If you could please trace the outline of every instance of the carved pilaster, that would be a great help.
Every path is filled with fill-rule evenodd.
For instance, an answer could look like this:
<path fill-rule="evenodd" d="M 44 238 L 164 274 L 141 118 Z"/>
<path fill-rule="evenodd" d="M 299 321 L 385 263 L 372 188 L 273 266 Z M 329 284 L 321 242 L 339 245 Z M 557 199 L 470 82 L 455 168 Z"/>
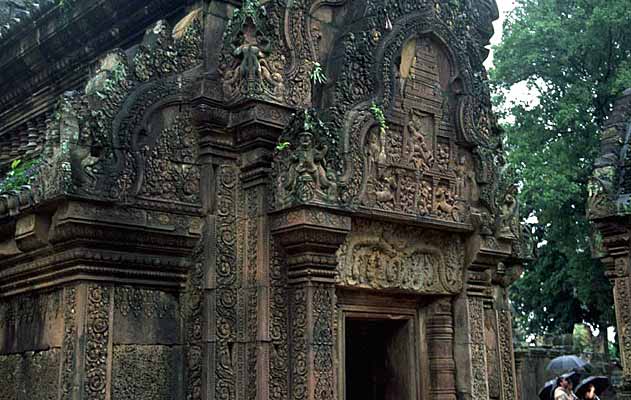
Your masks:
<path fill-rule="evenodd" d="M 334 356 L 335 288 L 336 252 L 350 229 L 350 218 L 323 209 L 311 207 L 305 207 L 286 211 L 274 215 L 273 232 L 278 238 L 287 253 L 288 278 L 290 298 L 290 386 L 289 391 L 291 399 L 310 400 L 333 400 L 337 398 L 336 383 L 337 379 Z"/>
<path fill-rule="evenodd" d="M 458 388 L 466 399 L 516 399 L 517 394 L 512 339 L 511 316 L 508 306 L 507 288 L 519 274 L 519 267 L 506 268 L 505 261 L 518 262 L 513 257 L 510 242 L 496 239 L 492 237 L 482 237 L 481 240 L 476 238 L 469 243 L 469 250 L 476 249 L 475 252 L 470 252 L 469 265 L 467 273 L 466 291 L 455 301 L 456 329 L 456 346 L 460 351 L 461 365 L 468 365 L 467 369 L 458 370 Z"/>
<path fill-rule="evenodd" d="M 606 268 L 605 273 L 612 282 L 621 362 L 623 367 L 623 382 L 616 390 L 619 399 L 631 399 L 631 284 L 629 252 L 631 247 L 630 236 L 623 219 L 619 219 L 616 223 L 604 220 L 596 223 L 596 227 L 602 236 L 601 249 L 604 256 L 601 260 Z"/>
<path fill-rule="evenodd" d="M 437 301 L 433 306 L 433 312 L 427 324 L 427 334 L 429 354 L 431 390 L 431 398 L 438 400 L 456 400 L 455 373 L 455 362 L 453 356 L 453 341 L 454 333 L 452 307 L 450 298 L 445 298 Z"/>

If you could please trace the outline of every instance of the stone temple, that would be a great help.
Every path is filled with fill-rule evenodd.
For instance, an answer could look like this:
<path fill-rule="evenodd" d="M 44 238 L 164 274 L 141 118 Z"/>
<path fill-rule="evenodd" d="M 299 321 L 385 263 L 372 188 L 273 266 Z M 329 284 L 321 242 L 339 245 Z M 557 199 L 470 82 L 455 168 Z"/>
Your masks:
<path fill-rule="evenodd" d="M 1 0 L 0 5 L 0 346 L 0 399 L 155 400 L 440 400 L 517 399 L 510 310 L 506 290 L 529 255 L 528 236 L 519 225 L 515 185 L 503 172 L 501 133 L 492 111 L 484 63 L 498 10 L 494 0 L 244 0 Z"/>

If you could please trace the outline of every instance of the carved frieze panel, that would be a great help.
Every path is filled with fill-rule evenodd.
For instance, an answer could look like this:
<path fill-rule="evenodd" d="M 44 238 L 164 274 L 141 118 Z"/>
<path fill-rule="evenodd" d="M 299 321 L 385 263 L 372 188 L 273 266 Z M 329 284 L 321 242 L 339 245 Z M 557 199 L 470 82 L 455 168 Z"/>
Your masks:
<path fill-rule="evenodd" d="M 464 245 L 458 235 L 384 223 L 371 222 L 364 220 L 354 220 L 352 231 L 338 252 L 338 285 L 371 289 L 387 289 L 426 294 L 451 294 L 458 293 L 463 289 Z"/>
<path fill-rule="evenodd" d="M 166 201 L 176 201 L 194 205 L 200 203 L 200 172 L 197 163 L 198 146 L 197 141 L 197 135 L 191 124 L 191 115 L 187 111 L 178 114 L 170 125 L 166 126 L 158 133 L 155 145 L 152 148 L 150 143 L 136 143 L 134 147 L 139 151 L 133 154 L 144 153 L 138 161 L 139 175 L 142 175 L 141 181 L 136 183 L 139 196 Z"/>

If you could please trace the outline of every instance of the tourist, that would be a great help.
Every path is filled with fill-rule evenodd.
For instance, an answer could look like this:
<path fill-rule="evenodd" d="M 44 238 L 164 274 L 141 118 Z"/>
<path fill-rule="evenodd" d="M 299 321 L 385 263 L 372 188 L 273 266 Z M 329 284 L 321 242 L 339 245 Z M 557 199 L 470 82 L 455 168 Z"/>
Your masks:
<path fill-rule="evenodd" d="M 573 385 L 572 380 L 564 376 L 558 378 L 557 388 L 554 391 L 554 400 L 573 400 L 577 397 L 572 393 Z"/>
<path fill-rule="evenodd" d="M 584 394 L 581 398 L 580 400 L 599 400 L 598 396 L 596 394 L 596 388 L 593 384 L 589 384 Z"/>

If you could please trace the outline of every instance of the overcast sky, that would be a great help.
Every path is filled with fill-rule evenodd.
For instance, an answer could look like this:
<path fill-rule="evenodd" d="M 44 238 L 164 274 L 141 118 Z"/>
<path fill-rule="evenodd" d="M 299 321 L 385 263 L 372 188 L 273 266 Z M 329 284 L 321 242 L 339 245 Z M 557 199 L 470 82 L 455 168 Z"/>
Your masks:
<path fill-rule="evenodd" d="M 500 18 L 494 23 L 494 27 L 495 33 L 491 40 L 491 44 L 494 45 L 498 44 L 501 40 L 502 34 L 502 26 L 507 14 L 515 7 L 514 0 L 496 0 L 500 11 Z M 487 68 L 492 67 L 492 61 L 493 55 L 491 51 L 490 57 L 486 60 L 485 64 Z"/>

